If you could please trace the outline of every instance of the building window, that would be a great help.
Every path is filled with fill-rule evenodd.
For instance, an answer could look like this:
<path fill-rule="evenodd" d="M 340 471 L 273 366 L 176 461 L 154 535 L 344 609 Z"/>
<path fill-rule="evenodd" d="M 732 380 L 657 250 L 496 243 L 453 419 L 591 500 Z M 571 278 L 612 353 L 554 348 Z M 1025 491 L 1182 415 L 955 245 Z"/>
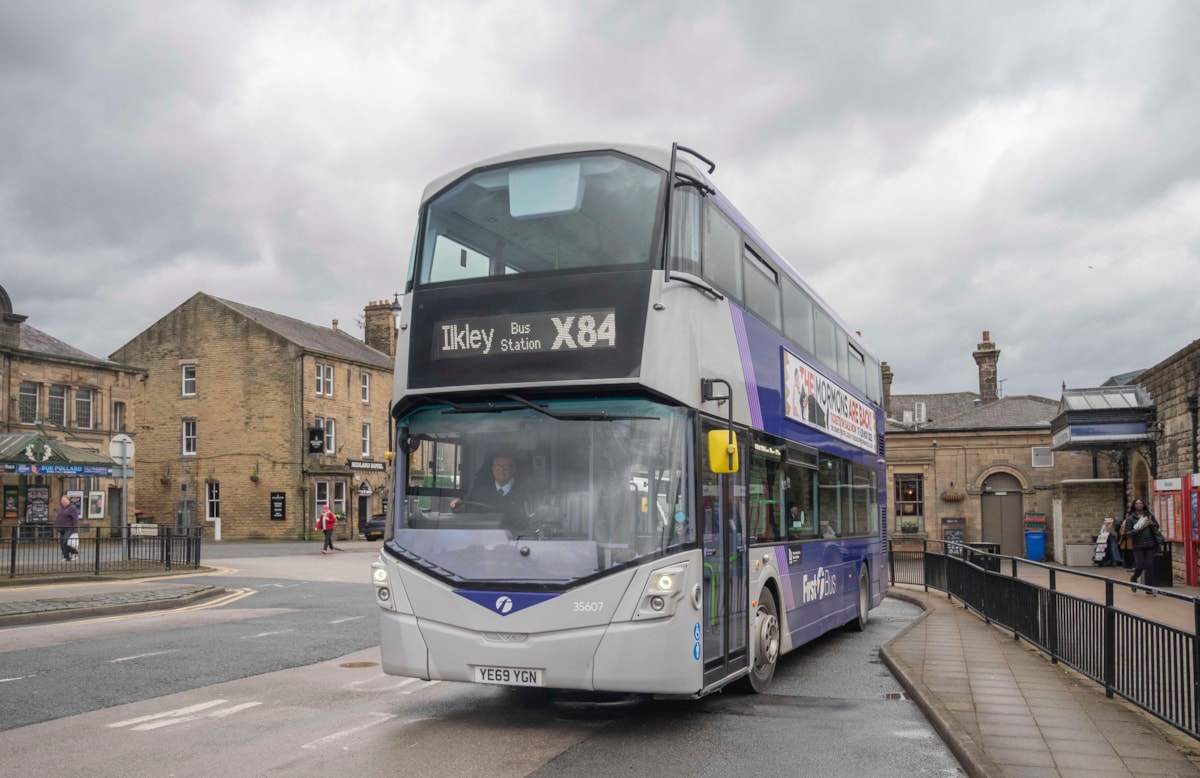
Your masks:
<path fill-rule="evenodd" d="M 184 420 L 182 426 L 182 455 L 195 455 L 197 452 L 197 422 L 194 420 Z"/>
<path fill-rule="evenodd" d="M 47 421 L 52 424 L 61 427 L 66 426 L 66 405 L 67 387 L 62 385 L 50 385 L 48 392 L 48 398 Z"/>
<path fill-rule="evenodd" d="M 336 423 L 334 419 L 325 419 L 324 427 L 325 435 L 325 442 L 326 446 L 325 453 L 332 454 L 336 454 Z"/>
<path fill-rule="evenodd" d="M 112 415 L 112 429 L 118 432 L 122 432 L 126 431 L 126 411 L 125 402 L 113 402 Z"/>
<path fill-rule="evenodd" d="M 220 517 L 220 506 L 219 483 L 214 481 L 206 483 L 206 518 L 212 520 Z"/>
<path fill-rule="evenodd" d="M 895 492 L 894 496 L 897 520 L 902 530 L 906 527 L 921 528 L 923 524 L 924 512 L 923 507 L 923 476 L 918 474 L 897 474 L 894 479 L 895 487 Z"/>
<path fill-rule="evenodd" d="M 321 363 L 316 363 L 316 395 L 321 396 L 333 397 L 333 377 L 334 369 L 332 365 L 328 365 Z"/>
<path fill-rule="evenodd" d="M 316 481 L 314 491 L 315 500 L 314 511 L 314 519 L 320 516 L 321 509 L 323 505 L 329 504 L 329 481 Z"/>
<path fill-rule="evenodd" d="M 361 427 L 362 431 L 362 448 L 361 455 L 364 457 L 370 457 L 371 453 L 371 437 L 370 424 L 364 422 Z"/>
<path fill-rule="evenodd" d="M 363 403 L 368 403 L 370 400 L 370 374 L 365 372 L 361 373 L 361 399 Z"/>
<path fill-rule="evenodd" d="M 193 364 L 181 366 L 181 392 L 182 396 L 196 396 L 196 366 Z"/>
<path fill-rule="evenodd" d="M 1052 468 L 1054 465 L 1054 453 L 1052 448 L 1048 446 L 1036 446 L 1031 448 L 1031 455 L 1032 459 L 1031 466 L 1034 468 Z"/>
<path fill-rule="evenodd" d="M 38 421 L 39 409 L 40 384 L 34 382 L 22 381 L 19 387 L 19 419 L 22 424 L 33 424 Z"/>
<path fill-rule="evenodd" d="M 75 426 L 82 429 L 91 429 L 93 425 L 92 413 L 93 401 L 93 390 L 85 388 L 80 388 L 75 390 Z"/>
<path fill-rule="evenodd" d="M 344 517 L 346 514 L 346 483 L 343 481 L 337 481 L 333 483 L 333 499 L 331 503 L 331 507 L 337 516 Z"/>

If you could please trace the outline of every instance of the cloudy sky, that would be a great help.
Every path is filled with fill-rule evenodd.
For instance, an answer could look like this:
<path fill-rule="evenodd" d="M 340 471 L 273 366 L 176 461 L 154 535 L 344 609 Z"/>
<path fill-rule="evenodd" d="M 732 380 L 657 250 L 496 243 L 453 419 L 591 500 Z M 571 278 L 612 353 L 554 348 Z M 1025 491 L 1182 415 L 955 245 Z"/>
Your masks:
<path fill-rule="evenodd" d="M 1197 338 L 1200 307 L 1200 2 L 798 2 L 447 0 L 104 0 L 5 0 L 0 11 L 0 282 L 29 324 L 90 353 L 105 357 L 198 290 L 355 333 L 364 303 L 401 292 L 419 197 L 426 182 L 460 165 L 515 148 L 580 139 L 690 145 L 717 162 L 716 184 L 894 369 L 896 393 L 972 391 L 979 387 L 971 353 L 986 329 L 1000 348 L 1002 394 L 1058 397 L 1062 386 L 1094 386 L 1113 374 L 1150 366 Z"/>

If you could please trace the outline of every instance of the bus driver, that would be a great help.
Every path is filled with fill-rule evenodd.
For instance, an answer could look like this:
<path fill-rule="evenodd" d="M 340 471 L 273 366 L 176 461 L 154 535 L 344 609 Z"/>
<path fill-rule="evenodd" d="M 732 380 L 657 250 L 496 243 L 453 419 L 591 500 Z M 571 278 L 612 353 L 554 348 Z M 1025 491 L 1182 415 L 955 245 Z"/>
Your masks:
<path fill-rule="evenodd" d="M 505 528 L 515 532 L 529 528 L 532 494 L 524 481 L 516 479 L 516 466 L 514 458 L 506 453 L 498 453 L 492 458 L 491 467 L 492 479 L 478 478 L 464 499 L 456 497 L 451 500 L 449 507 L 453 512 L 470 511 L 493 511 L 503 513 Z"/>

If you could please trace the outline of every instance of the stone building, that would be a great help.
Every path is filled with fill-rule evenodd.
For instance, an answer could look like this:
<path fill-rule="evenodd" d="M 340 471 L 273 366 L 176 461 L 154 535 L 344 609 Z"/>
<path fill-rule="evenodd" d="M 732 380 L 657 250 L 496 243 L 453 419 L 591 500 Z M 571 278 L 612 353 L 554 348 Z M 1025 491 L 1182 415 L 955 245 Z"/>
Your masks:
<path fill-rule="evenodd" d="M 1160 521 L 1168 548 L 1158 557 L 1161 585 L 1168 569 L 1173 580 L 1194 586 L 1200 583 L 1200 550 L 1197 510 L 1188 498 L 1200 488 L 1200 465 L 1197 461 L 1198 413 L 1200 409 L 1200 341 L 1195 341 L 1148 369 L 1132 371 L 1109 379 L 1097 388 L 1064 389 L 1060 412 L 1052 422 L 1053 446 L 1057 452 L 1086 451 L 1113 462 L 1118 476 L 1107 484 L 1080 483 L 1074 487 L 1075 503 L 1121 504 L 1112 515 L 1119 517 L 1135 498 L 1144 499 Z M 1070 526 L 1069 514 L 1063 524 Z"/>
<path fill-rule="evenodd" d="M 364 308 L 365 342 L 340 329 L 336 320 L 324 327 L 199 292 L 113 353 L 112 358 L 145 366 L 149 375 L 138 394 L 140 507 L 177 526 L 208 524 L 215 539 L 306 537 L 312 533 L 319 505 L 327 503 L 344 517 L 338 536 L 347 537 L 372 514 L 381 511 L 388 494 L 389 405 L 391 400 L 395 329 L 393 303 L 375 301 Z"/>
<path fill-rule="evenodd" d="M 1063 510 L 1080 511 L 1089 517 L 1073 531 L 1094 534 L 1101 518 L 1120 512 L 1119 478 L 1112 458 L 1089 452 L 1057 453 L 1051 450 L 1051 421 L 1058 413 L 1059 401 L 1035 396 L 999 397 L 997 368 L 1000 352 L 986 330 L 973 355 L 979 370 L 979 392 L 908 395 L 892 395 L 893 372 L 888 364 L 883 364 L 887 470 L 892 489 L 888 499 L 889 533 L 896 538 L 905 537 L 997 543 L 1002 554 L 1024 557 L 1026 520 L 1043 522 L 1046 557 L 1064 561 L 1066 546 L 1078 539 L 1064 534 Z M 1072 492 L 1077 484 L 1108 484 L 1109 498 L 1090 498 L 1086 505 L 1074 499 Z"/>
<path fill-rule="evenodd" d="M 47 526 L 64 492 L 79 500 L 83 522 L 90 526 L 120 526 L 123 504 L 132 512 L 133 482 L 125 480 L 128 490 L 123 501 L 120 469 L 108 454 L 113 435 L 123 432 L 134 438 L 136 413 L 132 400 L 141 387 L 142 370 L 90 355 L 28 324 L 25 315 L 15 313 L 7 292 L 0 286 L 0 383 L 8 400 L 0 405 L 0 487 L 4 496 L 0 524 L 6 535 L 10 528 L 36 529 Z"/>

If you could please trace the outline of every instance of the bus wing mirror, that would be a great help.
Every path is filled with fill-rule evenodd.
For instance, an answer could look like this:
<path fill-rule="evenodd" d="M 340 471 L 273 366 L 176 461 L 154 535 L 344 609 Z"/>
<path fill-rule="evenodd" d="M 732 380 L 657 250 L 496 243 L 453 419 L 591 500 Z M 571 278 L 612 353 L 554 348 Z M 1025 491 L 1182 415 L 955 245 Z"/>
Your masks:
<path fill-rule="evenodd" d="M 739 471 L 738 449 L 736 433 L 728 430 L 713 430 L 708 433 L 708 448 L 710 468 L 712 472 L 718 474 L 735 473 Z"/>

